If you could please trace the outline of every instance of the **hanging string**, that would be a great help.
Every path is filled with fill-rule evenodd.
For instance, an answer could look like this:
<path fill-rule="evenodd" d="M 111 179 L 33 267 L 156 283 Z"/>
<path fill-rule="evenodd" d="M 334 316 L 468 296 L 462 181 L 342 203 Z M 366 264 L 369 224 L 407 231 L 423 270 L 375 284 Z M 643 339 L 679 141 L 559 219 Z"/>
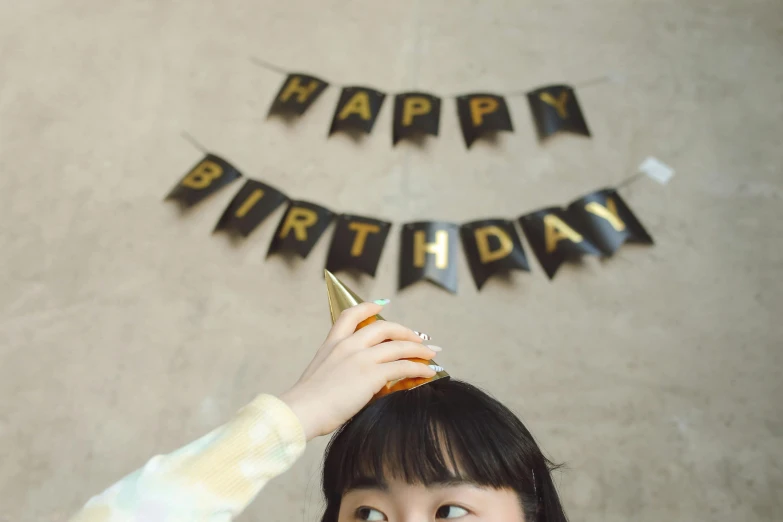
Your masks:
<path fill-rule="evenodd" d="M 183 139 L 189 143 L 195 148 L 204 154 L 209 154 L 208 149 L 190 133 L 186 131 L 182 131 L 180 134 Z M 641 172 L 636 172 L 613 186 L 614 189 L 619 191 L 621 189 L 630 186 L 646 175 Z"/>
<path fill-rule="evenodd" d="M 204 146 L 194 137 L 190 133 L 186 131 L 182 131 L 181 136 L 193 146 L 204 154 L 208 154 L 208 149 Z"/>
<path fill-rule="evenodd" d="M 592 87 L 609 83 L 615 83 L 621 81 L 617 74 L 606 74 L 601 76 L 580 82 L 572 86 L 576 89 L 584 90 L 586 88 Z M 287 70 L 277 65 L 254 56 L 249 59 L 252 63 L 263 69 L 283 75 L 287 75 L 295 73 L 295 71 Z M 515 91 L 492 93 L 501 96 L 507 97 L 526 96 L 529 91 L 515 90 Z M 319 76 L 317 77 L 331 86 L 342 88 L 355 86 L 358 84 L 346 84 L 336 83 Z M 442 98 L 456 98 L 467 93 L 462 93 L 448 94 L 439 96 Z M 399 94 L 406 91 L 395 92 L 391 91 L 383 91 L 387 94 L 392 95 Z"/>
<path fill-rule="evenodd" d="M 615 191 L 620 189 L 631 185 L 646 175 L 642 172 L 638 172 L 634 174 L 621 181 L 619 184 L 615 185 Z"/>
<path fill-rule="evenodd" d="M 282 74 L 287 75 L 289 74 L 289 72 L 278 66 L 265 61 L 259 58 L 255 57 L 251 57 L 251 61 L 257 65 L 268 70 Z M 333 85 L 332 82 L 327 82 Z"/>

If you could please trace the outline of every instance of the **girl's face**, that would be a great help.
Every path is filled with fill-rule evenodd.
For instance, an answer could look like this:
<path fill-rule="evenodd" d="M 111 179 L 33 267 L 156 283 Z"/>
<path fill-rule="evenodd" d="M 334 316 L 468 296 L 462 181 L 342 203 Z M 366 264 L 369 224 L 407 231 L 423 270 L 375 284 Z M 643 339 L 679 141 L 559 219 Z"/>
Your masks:
<path fill-rule="evenodd" d="M 446 521 L 463 522 L 524 522 L 524 517 L 517 493 L 509 489 L 496 489 L 481 487 L 465 482 L 457 482 L 426 486 L 420 485 L 411 485 L 399 480 L 391 480 L 383 487 L 372 486 L 352 489 L 343 496 L 340 506 L 338 522 L 442 522 Z"/>

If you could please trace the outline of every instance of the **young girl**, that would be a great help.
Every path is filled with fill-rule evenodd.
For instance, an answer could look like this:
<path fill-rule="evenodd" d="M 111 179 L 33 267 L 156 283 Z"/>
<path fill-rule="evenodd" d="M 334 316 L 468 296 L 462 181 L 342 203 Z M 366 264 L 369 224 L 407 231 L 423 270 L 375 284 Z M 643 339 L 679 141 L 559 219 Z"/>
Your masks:
<path fill-rule="evenodd" d="M 385 383 L 404 378 L 432 378 L 437 370 L 409 359 L 431 360 L 440 348 L 424 345 L 421 335 L 398 324 L 381 320 L 356 331 L 358 324 L 379 313 L 385 300 L 353 306 L 341 315 L 297 384 L 278 398 L 262 394 L 237 413 L 234 419 L 196 441 L 168 455 L 153 457 L 147 464 L 91 500 L 70 522 L 185 522 L 230 522 L 246 507 L 269 480 L 287 470 L 303 452 L 306 441 L 339 429 L 328 446 L 323 469 L 323 492 L 327 506 L 321 522 L 428 522 L 445 520 L 507 522 L 566 522 L 550 473 L 552 468 L 523 424 L 508 409 L 473 386 L 451 379 L 441 379 L 411 390 L 392 393 L 368 404 Z"/>

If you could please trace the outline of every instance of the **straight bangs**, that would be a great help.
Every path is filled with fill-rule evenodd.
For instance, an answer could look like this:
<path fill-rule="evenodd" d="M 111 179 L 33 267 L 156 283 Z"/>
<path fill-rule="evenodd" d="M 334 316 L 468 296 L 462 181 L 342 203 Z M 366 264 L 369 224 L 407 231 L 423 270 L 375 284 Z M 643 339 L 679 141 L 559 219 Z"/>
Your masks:
<path fill-rule="evenodd" d="M 494 399 L 467 383 L 451 379 L 437 381 L 409 391 L 393 393 L 372 403 L 340 429 L 329 444 L 324 464 L 323 489 L 328 501 L 338 501 L 348 490 L 364 487 L 383 487 L 389 479 L 427 486 L 446 483 L 463 482 L 496 489 L 508 488 L 535 499 L 535 479 L 537 464 L 545 466 L 540 472 L 548 474 L 549 470 L 529 432 L 514 414 Z"/>

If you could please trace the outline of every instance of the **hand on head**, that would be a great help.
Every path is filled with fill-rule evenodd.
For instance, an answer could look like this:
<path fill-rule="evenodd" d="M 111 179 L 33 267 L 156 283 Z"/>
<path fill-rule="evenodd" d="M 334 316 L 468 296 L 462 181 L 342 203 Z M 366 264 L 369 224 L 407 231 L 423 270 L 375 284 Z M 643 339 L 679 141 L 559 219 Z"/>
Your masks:
<path fill-rule="evenodd" d="M 432 359 L 438 349 L 424 345 L 421 337 L 414 331 L 396 323 L 385 321 L 377 321 L 357 331 L 358 324 L 380 312 L 383 306 L 370 302 L 366 302 L 345 310 L 333 326 L 324 342 L 296 384 L 280 397 L 299 418 L 304 428 L 307 440 L 331 433 L 361 410 L 387 382 L 405 378 L 432 378 L 437 372 L 425 364 L 404 359 Z"/>

